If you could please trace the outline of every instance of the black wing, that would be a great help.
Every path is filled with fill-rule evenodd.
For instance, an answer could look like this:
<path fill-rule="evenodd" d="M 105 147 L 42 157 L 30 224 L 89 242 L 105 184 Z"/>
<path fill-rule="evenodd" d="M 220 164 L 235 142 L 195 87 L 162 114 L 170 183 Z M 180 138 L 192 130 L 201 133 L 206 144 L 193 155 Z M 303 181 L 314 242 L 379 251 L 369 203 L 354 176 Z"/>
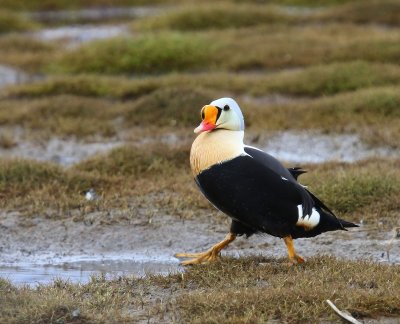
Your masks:
<path fill-rule="evenodd" d="M 277 159 L 270 155 L 256 148 L 248 146 L 245 146 L 244 150 L 248 154 L 254 159 L 263 165 L 267 168 L 281 177 L 282 179 L 291 183 L 297 188 L 301 197 L 301 203 L 303 207 L 303 215 L 311 215 L 312 209 L 315 205 L 313 198 L 307 190 L 301 185 L 297 181 L 297 176 L 305 171 L 299 168 L 286 169 Z"/>
<path fill-rule="evenodd" d="M 223 212 L 227 214 L 235 220 L 257 231 L 267 232 L 273 235 L 282 237 L 291 233 L 298 220 L 298 205 L 304 204 L 304 197 L 309 197 L 305 189 L 294 180 L 282 179 L 281 175 L 251 156 L 246 155 L 235 158 L 229 161 L 217 164 L 202 172 L 196 177 L 196 181 L 204 194 L 210 202 Z M 311 211 L 313 200 L 309 198 L 308 203 Z"/>

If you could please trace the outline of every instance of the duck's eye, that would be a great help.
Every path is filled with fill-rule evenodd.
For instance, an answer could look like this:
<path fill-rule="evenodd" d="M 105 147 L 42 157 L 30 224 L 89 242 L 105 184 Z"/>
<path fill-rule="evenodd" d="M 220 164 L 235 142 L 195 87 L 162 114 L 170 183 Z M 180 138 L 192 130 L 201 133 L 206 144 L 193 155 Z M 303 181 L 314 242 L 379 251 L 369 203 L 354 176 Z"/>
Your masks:
<path fill-rule="evenodd" d="M 204 109 L 205 111 L 204 107 L 201 111 L 201 117 L 204 121 L 205 115 Z"/>
<path fill-rule="evenodd" d="M 223 109 L 225 110 L 223 111 L 228 111 L 230 109 L 229 105 L 225 105 Z"/>

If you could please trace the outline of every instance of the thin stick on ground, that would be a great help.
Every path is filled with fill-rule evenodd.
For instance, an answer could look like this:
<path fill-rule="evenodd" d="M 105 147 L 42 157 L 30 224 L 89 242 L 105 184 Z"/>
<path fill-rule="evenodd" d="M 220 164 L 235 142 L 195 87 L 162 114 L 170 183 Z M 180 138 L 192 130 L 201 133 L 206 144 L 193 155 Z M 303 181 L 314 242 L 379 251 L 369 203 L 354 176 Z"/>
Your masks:
<path fill-rule="evenodd" d="M 348 313 L 349 312 L 344 311 L 340 311 L 330 300 L 326 300 L 326 301 L 331 308 L 343 319 L 350 323 L 357 324 L 362 324 L 361 322 L 357 320 Z"/>

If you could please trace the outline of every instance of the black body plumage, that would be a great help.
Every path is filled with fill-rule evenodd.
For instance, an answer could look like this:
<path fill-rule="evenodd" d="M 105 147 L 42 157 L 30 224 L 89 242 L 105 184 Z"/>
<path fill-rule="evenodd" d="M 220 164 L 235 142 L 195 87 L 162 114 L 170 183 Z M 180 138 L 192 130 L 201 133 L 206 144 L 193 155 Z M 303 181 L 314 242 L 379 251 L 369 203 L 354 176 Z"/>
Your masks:
<path fill-rule="evenodd" d="M 344 227 L 353 227 L 357 225 L 338 219 L 320 200 L 297 182 L 297 176 L 305 171 L 297 168 L 287 170 L 278 160 L 262 151 L 251 147 L 245 147 L 246 155 L 242 155 L 225 162 L 214 165 L 198 174 L 195 179 L 202 192 L 213 205 L 232 218 L 231 232 L 236 234 L 249 236 L 255 233 L 261 232 L 280 237 L 292 236 L 293 238 L 308 237 L 313 237 L 323 232 L 344 229 Z M 302 205 L 303 215 L 311 215 L 313 208 L 320 214 L 319 223 L 312 228 L 297 225 L 299 217 L 298 205 Z"/>

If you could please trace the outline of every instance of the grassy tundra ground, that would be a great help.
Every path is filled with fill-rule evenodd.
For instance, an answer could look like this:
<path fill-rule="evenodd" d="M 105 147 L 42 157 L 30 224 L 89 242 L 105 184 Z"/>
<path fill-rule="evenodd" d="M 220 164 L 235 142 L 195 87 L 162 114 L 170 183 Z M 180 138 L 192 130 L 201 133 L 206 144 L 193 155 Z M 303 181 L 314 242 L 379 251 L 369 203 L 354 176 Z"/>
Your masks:
<path fill-rule="evenodd" d="M 400 296 L 397 291 L 400 284 L 399 268 L 359 261 L 343 262 L 327 256 L 311 258 L 306 266 L 288 267 L 286 261 L 259 257 L 235 259 L 228 258 L 214 264 L 195 267 L 182 274 L 172 274 L 166 277 L 160 276 L 149 276 L 143 279 L 121 278 L 112 281 L 99 277 L 84 285 L 73 285 L 67 282 L 55 281 L 52 285 L 40 287 L 36 289 L 16 288 L 4 281 L 0 281 L 1 301 L 3 318 L 10 322 L 41 322 L 45 321 L 78 323 L 95 322 L 127 322 L 136 321 L 209 323 L 224 322 L 234 323 L 253 322 L 265 322 L 273 318 L 288 322 L 332 321 L 336 319 L 325 302 L 327 298 L 359 317 L 378 317 L 399 313 Z"/>
<path fill-rule="evenodd" d="M 242 105 L 247 127 L 246 141 L 262 147 L 265 138 L 276 132 L 311 131 L 324 134 L 356 134 L 369 146 L 399 152 L 400 122 L 400 1 L 325 1 L 289 0 L 266 6 L 259 1 L 228 1 L 199 7 L 188 1 L 174 2 L 174 7 L 157 17 L 147 17 L 128 23 L 129 36 L 92 42 L 70 49 L 55 43 L 42 41 L 25 32 L 38 30 L 42 25 L 20 12 L 25 10 L 64 9 L 110 5 L 111 1 L 1 1 L 0 22 L 0 63 L 42 75 L 42 80 L 0 89 L 0 182 L 1 263 L 8 260 L 5 238 L 13 230 L 13 241 L 24 241 L 18 233 L 31 230 L 37 221 L 52 228 L 60 222 L 85 226 L 88 219 L 93 219 L 106 233 L 117 227 L 161 235 L 162 225 L 151 225 L 152 218 L 165 219 L 181 232 L 189 231 L 184 224 L 209 225 L 213 232 L 224 233 L 228 225 L 224 216 L 216 212 L 202 197 L 193 183 L 188 164 L 189 149 L 193 139 L 192 130 L 198 123 L 200 107 L 216 97 L 234 96 Z M 324 301 L 329 299 L 358 318 L 398 320 L 400 316 L 400 265 L 358 260 L 357 251 L 339 252 L 345 260 L 325 255 L 312 256 L 304 265 L 289 268 L 283 259 L 262 256 L 230 257 L 214 264 L 192 268 L 183 273 L 141 278 L 123 277 L 110 280 L 99 277 L 84 285 L 60 281 L 34 288 L 16 286 L 0 278 L 0 323 L 35 322 L 72 323 L 111 322 L 264 322 L 275 319 L 281 322 L 335 321 L 335 317 Z M 400 159 L 380 156 L 352 163 L 336 161 L 301 165 L 311 171 L 300 179 L 342 218 L 365 224 L 361 231 L 329 236 L 333 240 L 362 238 L 366 242 L 387 238 L 390 230 L 399 226 L 400 194 Z M 27 144 L 43 146 L 54 138 L 84 143 L 117 141 L 121 146 L 66 167 L 29 158 L 6 157 L 8 152 Z M 94 187 L 102 199 L 92 202 L 85 201 L 83 192 Z M 314 251 L 324 251 L 337 242 L 316 240 Z M 144 1 L 122 0 L 111 5 L 142 5 Z M 40 239 L 54 245 L 58 238 L 47 234 Z M 187 250 L 198 247 L 188 240 L 181 248 Z M 72 240 L 84 243 L 90 237 L 79 235 Z M 17 221 L 14 227 L 6 223 L 15 213 Z M 170 5 L 172 1 L 153 1 L 154 4 Z M 275 246 L 265 243 L 263 252 Z M 248 246 L 252 243 L 239 243 L 235 247 Z"/>

